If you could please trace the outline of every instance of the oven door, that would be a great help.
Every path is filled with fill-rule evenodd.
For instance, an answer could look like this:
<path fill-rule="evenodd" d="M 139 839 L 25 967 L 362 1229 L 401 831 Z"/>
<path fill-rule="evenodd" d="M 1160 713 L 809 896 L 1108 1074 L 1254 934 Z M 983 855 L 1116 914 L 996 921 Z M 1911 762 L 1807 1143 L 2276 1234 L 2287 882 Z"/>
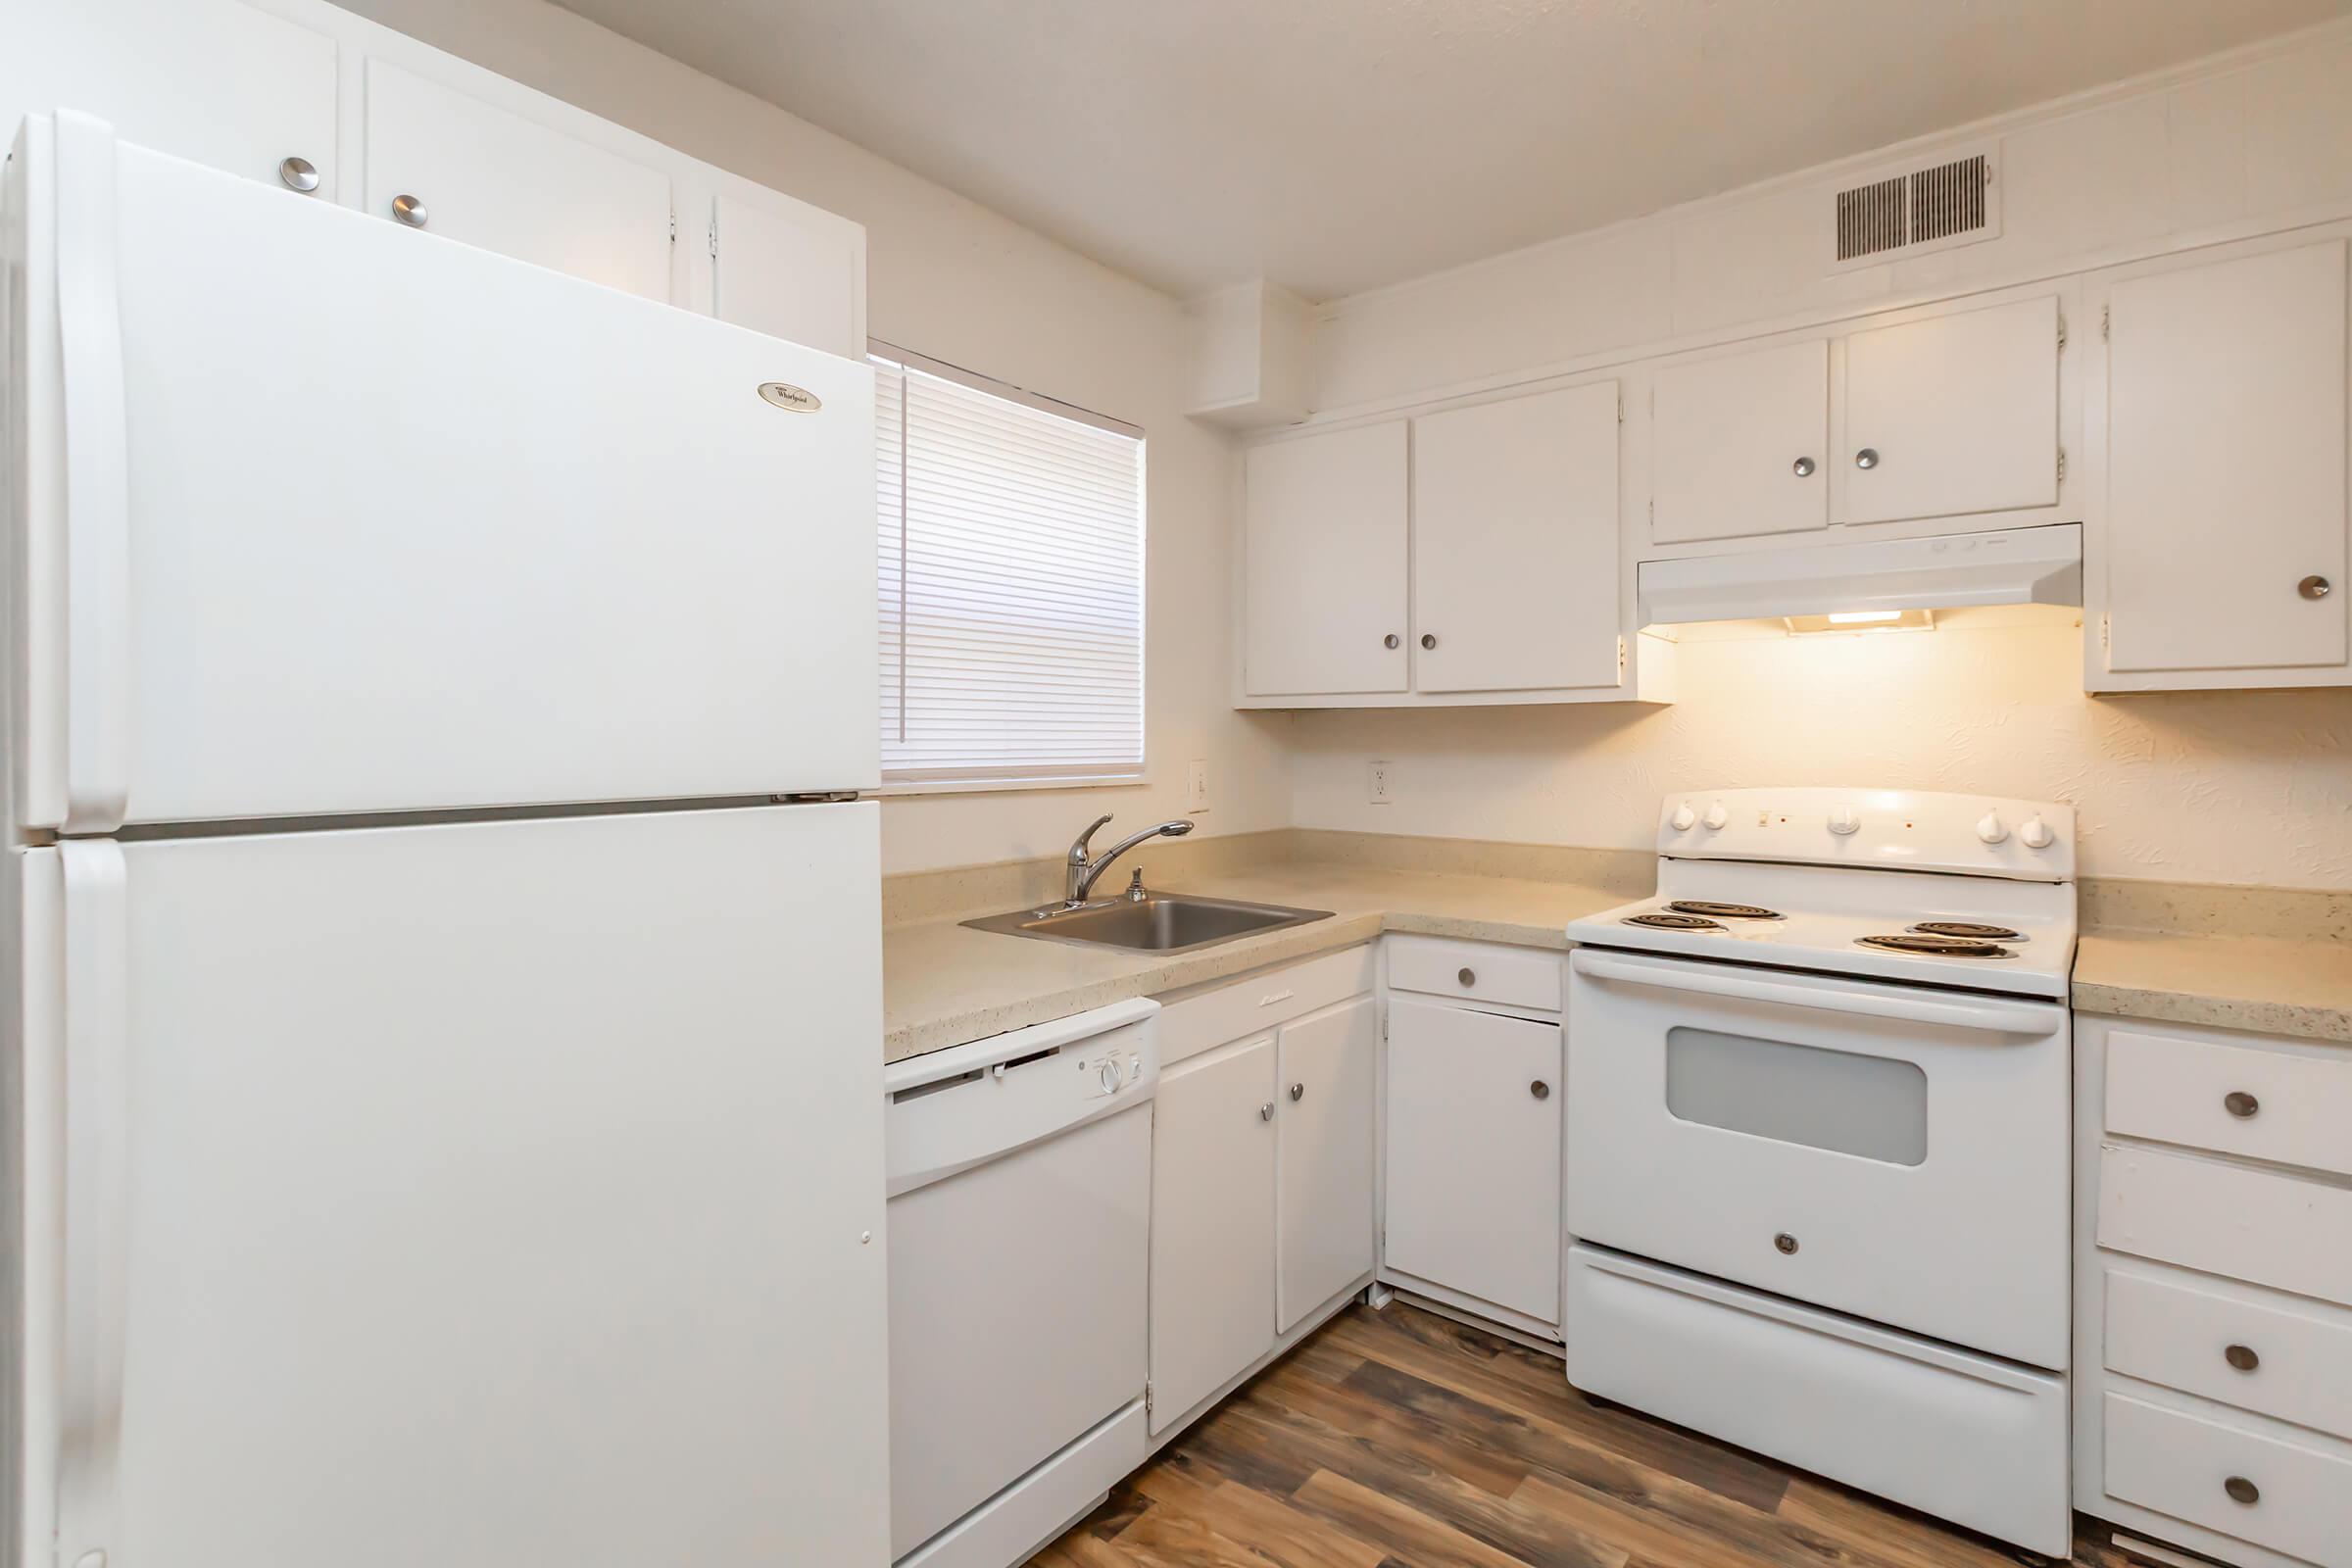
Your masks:
<path fill-rule="evenodd" d="M 2069 1012 L 2058 1004 L 1584 949 L 1573 956 L 1570 995 L 1566 1215 L 1573 1236 L 2043 1367 L 2062 1370 L 2067 1361 L 2071 1092 Z"/>

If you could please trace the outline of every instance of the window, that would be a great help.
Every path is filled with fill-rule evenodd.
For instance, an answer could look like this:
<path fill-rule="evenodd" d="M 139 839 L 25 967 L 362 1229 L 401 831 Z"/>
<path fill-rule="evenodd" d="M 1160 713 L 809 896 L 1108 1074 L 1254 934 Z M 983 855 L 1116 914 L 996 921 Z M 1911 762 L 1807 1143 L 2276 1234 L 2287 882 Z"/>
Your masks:
<path fill-rule="evenodd" d="M 1140 430 L 877 343 L 870 354 L 876 372 L 881 752 L 885 784 L 916 788 L 1138 777 L 1143 769 L 1143 653 L 1144 441 Z"/>

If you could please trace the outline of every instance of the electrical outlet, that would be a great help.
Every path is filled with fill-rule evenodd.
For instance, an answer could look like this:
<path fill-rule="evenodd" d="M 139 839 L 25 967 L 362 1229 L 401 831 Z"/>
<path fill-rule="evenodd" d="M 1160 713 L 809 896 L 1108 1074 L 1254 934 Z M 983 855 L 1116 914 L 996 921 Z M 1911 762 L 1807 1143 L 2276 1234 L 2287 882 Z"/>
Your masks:
<path fill-rule="evenodd" d="M 1202 760 L 1196 760 L 1189 764 L 1187 813 L 1204 813 L 1209 808 L 1208 763 Z"/>
<path fill-rule="evenodd" d="M 1391 800 L 1390 763 L 1384 760 L 1373 760 L 1368 763 L 1368 799 L 1371 804 L 1389 804 Z"/>

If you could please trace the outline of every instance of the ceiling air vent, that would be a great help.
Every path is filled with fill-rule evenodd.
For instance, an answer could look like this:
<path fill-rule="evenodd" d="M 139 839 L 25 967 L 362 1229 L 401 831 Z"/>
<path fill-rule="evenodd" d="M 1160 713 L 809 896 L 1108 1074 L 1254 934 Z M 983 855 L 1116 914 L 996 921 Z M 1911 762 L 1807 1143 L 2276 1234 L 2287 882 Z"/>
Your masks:
<path fill-rule="evenodd" d="M 1833 270 L 1842 270 L 1996 237 L 2000 230 L 1995 185 L 1996 151 L 1989 147 L 1929 166 L 1894 172 L 1836 191 Z"/>

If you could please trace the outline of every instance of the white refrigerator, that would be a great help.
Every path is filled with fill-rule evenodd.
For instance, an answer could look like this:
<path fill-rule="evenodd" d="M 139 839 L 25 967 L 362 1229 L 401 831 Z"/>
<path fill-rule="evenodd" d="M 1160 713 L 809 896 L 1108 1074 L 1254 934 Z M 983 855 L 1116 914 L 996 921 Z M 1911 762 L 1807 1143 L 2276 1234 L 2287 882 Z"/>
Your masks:
<path fill-rule="evenodd" d="M 5 1143 L 0 1556 L 69 1568 L 502 1568 L 703 1562 L 881 1566 L 888 1557 L 877 806 L 841 798 L 876 786 L 870 372 L 861 366 L 118 142 L 102 122 L 65 113 L 24 122 L 0 186 L 8 304 L 5 888 L 0 890 L 0 1123 Z"/>

